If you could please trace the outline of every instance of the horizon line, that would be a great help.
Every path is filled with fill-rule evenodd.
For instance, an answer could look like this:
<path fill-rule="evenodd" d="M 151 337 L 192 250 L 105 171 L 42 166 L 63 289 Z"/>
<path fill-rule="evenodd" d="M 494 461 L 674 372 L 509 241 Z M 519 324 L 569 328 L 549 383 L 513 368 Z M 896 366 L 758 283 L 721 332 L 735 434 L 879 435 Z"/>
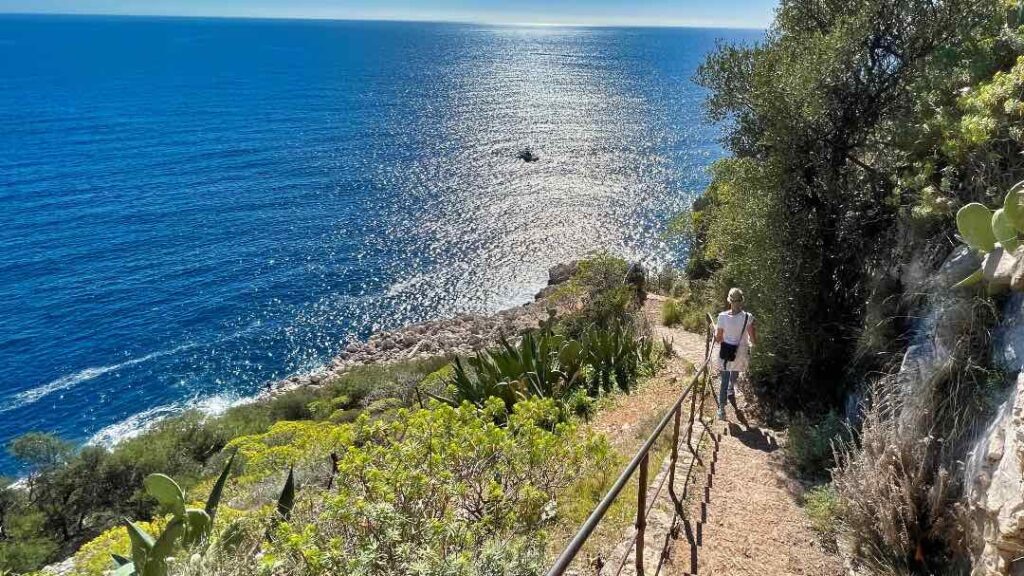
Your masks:
<path fill-rule="evenodd" d="M 16 16 L 85 17 L 131 18 L 206 19 L 289 21 L 353 22 L 456 24 L 467 25 L 554 28 L 635 28 L 736 30 L 767 31 L 768 27 L 741 26 L 720 24 L 674 23 L 667 24 L 651 23 L 577 23 L 555 22 L 522 22 L 461 19 L 442 19 L 392 18 L 376 17 L 370 18 L 319 16 L 274 16 L 253 14 L 248 15 L 204 14 L 149 14 L 102 12 L 15 11 L 11 12 L 0 12 L 0 17 Z"/>

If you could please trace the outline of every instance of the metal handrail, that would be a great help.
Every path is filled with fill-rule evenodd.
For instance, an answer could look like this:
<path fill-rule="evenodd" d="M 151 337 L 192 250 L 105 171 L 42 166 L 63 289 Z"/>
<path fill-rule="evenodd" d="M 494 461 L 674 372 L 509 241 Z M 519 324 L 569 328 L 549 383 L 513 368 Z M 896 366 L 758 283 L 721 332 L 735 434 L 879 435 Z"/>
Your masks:
<path fill-rule="evenodd" d="M 621 493 L 635 472 L 639 469 L 637 507 L 634 540 L 636 569 L 639 576 L 644 576 L 644 539 L 647 518 L 654 504 L 649 508 L 646 502 L 650 452 L 670 421 L 674 421 L 673 442 L 669 472 L 669 493 L 678 514 L 684 516 L 683 502 L 687 496 L 695 461 L 703 464 L 698 451 L 692 444 L 694 424 L 699 421 L 703 428 L 697 443 L 698 448 L 711 430 L 705 421 L 696 419 L 696 413 L 703 412 L 706 395 L 701 385 L 699 406 L 697 400 L 698 385 L 706 383 L 710 368 L 711 353 L 714 345 L 712 331 L 713 319 L 708 315 L 708 328 L 706 336 L 704 361 L 691 380 L 608 491 L 548 571 L 546 576 L 562 576 Z M 688 468 L 681 499 L 676 493 L 675 480 L 683 405 L 689 397 L 690 403 L 690 415 L 687 430 L 686 445 L 693 457 Z M 628 550 L 619 567 L 620 572 L 628 556 Z"/>

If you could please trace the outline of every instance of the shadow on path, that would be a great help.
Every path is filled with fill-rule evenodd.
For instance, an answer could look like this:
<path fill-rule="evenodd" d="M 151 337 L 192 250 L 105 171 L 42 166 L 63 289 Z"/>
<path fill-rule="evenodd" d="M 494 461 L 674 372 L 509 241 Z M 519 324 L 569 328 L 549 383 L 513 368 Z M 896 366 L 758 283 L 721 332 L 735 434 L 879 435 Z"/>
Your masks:
<path fill-rule="evenodd" d="M 730 403 L 734 409 L 739 424 L 728 422 L 727 434 L 735 438 L 748 448 L 768 453 L 774 452 L 780 447 L 772 434 L 756 426 L 751 426 L 742 409 L 737 406 L 734 398 L 730 398 Z"/>

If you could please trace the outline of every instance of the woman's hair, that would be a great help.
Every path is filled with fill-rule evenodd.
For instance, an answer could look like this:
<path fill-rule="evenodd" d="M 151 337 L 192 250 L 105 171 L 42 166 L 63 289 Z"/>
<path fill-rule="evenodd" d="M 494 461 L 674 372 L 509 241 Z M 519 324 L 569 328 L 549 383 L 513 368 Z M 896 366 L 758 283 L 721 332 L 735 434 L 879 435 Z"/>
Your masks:
<path fill-rule="evenodd" d="M 744 303 L 744 295 L 742 290 L 734 287 L 729 290 L 727 300 L 731 303 Z"/>

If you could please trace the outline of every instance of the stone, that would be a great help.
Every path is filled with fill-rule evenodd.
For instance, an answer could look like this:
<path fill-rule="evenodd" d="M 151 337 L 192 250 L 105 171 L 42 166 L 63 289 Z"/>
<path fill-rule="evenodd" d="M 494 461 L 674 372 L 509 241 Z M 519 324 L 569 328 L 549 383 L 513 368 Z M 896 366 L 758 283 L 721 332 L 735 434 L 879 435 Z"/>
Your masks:
<path fill-rule="evenodd" d="M 929 284 L 936 290 L 947 289 L 974 273 L 981 267 L 982 261 L 975 251 L 963 245 L 953 250 L 937 271 L 930 277 Z M 904 284 L 912 285 L 904 279 Z"/>
<path fill-rule="evenodd" d="M 1013 576 L 1024 574 L 1024 564 L 1018 560 L 1024 552 L 1024 449 L 1024 374 L 1018 376 L 1016 384 L 995 420 L 977 444 L 968 461 L 966 477 L 974 481 L 967 487 L 968 493 L 970 528 L 970 545 L 974 568 L 972 576 L 1008 575 Z"/>
<path fill-rule="evenodd" d="M 575 260 L 567 263 L 557 264 L 548 269 L 548 285 L 551 286 L 561 284 L 569 280 L 578 270 L 579 262 Z"/>
<path fill-rule="evenodd" d="M 1024 245 L 1014 252 L 1015 262 L 1011 275 L 1010 288 L 1015 291 L 1024 291 Z"/>
<path fill-rule="evenodd" d="M 982 265 L 984 279 L 991 291 L 995 292 L 1007 289 L 1010 287 L 1014 271 L 1017 265 L 1018 259 L 1014 253 L 1008 253 L 1000 247 L 997 247 L 983 258 Z"/>

